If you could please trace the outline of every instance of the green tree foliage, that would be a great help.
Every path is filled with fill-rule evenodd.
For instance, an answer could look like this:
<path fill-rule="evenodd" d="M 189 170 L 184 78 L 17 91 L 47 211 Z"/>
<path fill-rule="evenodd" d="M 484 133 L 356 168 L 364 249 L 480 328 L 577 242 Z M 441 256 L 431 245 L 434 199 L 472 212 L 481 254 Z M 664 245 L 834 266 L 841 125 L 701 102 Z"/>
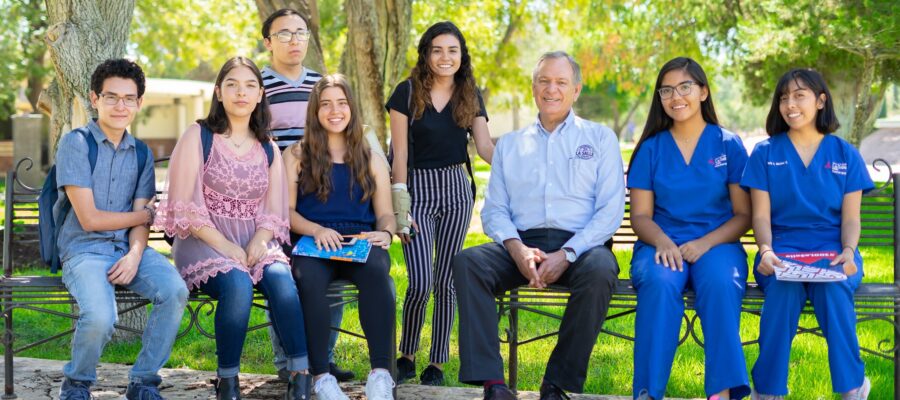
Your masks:
<path fill-rule="evenodd" d="M 46 13 L 41 0 L 0 0 L 0 9 L 4 10 L 0 15 L 0 74 L 0 119 L 5 119 L 15 112 L 15 100 L 21 86 L 26 85 L 26 95 L 33 109 L 37 110 L 37 100 L 46 77 L 53 69 L 45 63 L 46 46 L 43 40 L 47 25 Z"/>
<path fill-rule="evenodd" d="M 252 58 L 256 61 L 265 64 L 268 57 L 260 48 L 260 26 L 256 6 L 252 0 L 240 0 L 228 3 L 227 7 L 222 7 L 222 2 L 213 0 L 159 0 L 137 2 L 129 40 L 128 52 L 137 58 L 148 76 L 154 77 L 208 80 L 213 80 L 220 67 L 230 57 L 240 55 Z"/>
<path fill-rule="evenodd" d="M 889 0 L 828 1 L 802 0 L 787 2 L 772 0 L 745 2 L 734 1 L 716 2 L 693 0 L 668 8 L 669 16 L 692 22 L 697 30 L 704 33 L 704 43 L 710 50 L 722 52 L 729 61 L 728 68 L 746 79 L 748 94 L 759 104 L 771 99 L 771 91 L 778 77 L 792 67 L 812 67 L 822 72 L 833 88 L 847 88 L 847 94 L 844 127 L 841 132 L 856 144 L 871 131 L 872 123 L 887 85 L 900 79 L 900 19 L 900 2 Z"/>

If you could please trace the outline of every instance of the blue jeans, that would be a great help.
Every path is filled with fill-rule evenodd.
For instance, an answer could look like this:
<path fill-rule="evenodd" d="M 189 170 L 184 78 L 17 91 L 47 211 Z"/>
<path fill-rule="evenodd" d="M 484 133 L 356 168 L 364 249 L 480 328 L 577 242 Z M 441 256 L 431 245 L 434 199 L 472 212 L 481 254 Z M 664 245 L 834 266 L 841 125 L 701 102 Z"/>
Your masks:
<path fill-rule="evenodd" d="M 278 336 L 273 324 L 268 327 L 269 334 L 272 345 L 274 356 L 274 366 L 279 370 L 287 368 L 287 359 L 281 341 Z M 344 304 L 338 305 L 334 305 L 339 303 L 344 300 L 337 298 L 333 298 L 331 309 L 330 323 L 332 327 L 340 327 L 343 319 Z M 328 357 L 329 363 L 334 363 L 334 349 L 338 339 L 339 331 L 332 330 L 329 337 L 328 352 Z M 271 322 L 271 312 L 266 312 L 267 318 Z"/>
<path fill-rule="evenodd" d="M 118 316 L 113 285 L 108 282 L 107 273 L 121 257 L 86 253 L 71 257 L 63 266 L 63 282 L 78 304 L 80 311 L 72 341 L 72 360 L 64 366 L 63 373 L 68 379 L 92 382 L 96 380 L 96 367 L 104 347 L 115 331 L 114 325 Z M 185 283 L 167 259 L 151 248 L 144 250 L 136 275 L 126 288 L 151 301 L 153 307 L 142 337 L 142 348 L 129 374 L 129 382 L 158 385 L 161 379 L 157 372 L 166 363 L 179 328 L 188 294 Z"/>
<path fill-rule="evenodd" d="M 253 285 L 248 273 L 238 270 L 232 270 L 225 273 L 220 273 L 199 286 L 202 291 L 218 301 L 215 316 L 216 343 L 218 360 L 217 376 L 225 378 L 237 376 L 240 369 L 240 358 L 244 343 L 253 299 Z M 301 371 L 308 368 L 306 336 L 302 309 L 290 267 L 282 263 L 273 263 L 265 268 L 263 275 L 257 286 L 268 302 L 274 328 L 281 340 L 287 355 L 287 370 L 292 371 Z"/>

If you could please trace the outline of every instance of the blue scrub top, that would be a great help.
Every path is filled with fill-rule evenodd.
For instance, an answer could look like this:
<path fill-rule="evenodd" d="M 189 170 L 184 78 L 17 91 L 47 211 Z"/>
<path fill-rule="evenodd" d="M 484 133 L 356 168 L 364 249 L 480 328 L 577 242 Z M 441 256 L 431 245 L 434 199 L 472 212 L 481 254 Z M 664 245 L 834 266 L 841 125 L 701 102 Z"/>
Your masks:
<path fill-rule="evenodd" d="M 686 163 L 669 130 L 661 132 L 643 142 L 635 155 L 627 176 L 627 187 L 652 191 L 654 195 L 653 219 L 668 237 L 678 245 L 697 239 L 716 229 L 734 216 L 728 185 L 739 182 L 748 157 L 740 138 L 716 125 L 707 124 L 699 139 L 689 164 Z"/>
<path fill-rule="evenodd" d="M 753 151 L 741 180 L 742 187 L 768 191 L 770 198 L 773 245 L 779 252 L 783 248 L 799 250 L 817 250 L 827 248 L 840 248 L 841 209 L 844 195 L 851 192 L 872 190 L 874 186 L 859 152 L 849 143 L 834 135 L 825 135 L 807 168 L 805 166 L 787 134 L 777 134 L 758 144 Z"/>

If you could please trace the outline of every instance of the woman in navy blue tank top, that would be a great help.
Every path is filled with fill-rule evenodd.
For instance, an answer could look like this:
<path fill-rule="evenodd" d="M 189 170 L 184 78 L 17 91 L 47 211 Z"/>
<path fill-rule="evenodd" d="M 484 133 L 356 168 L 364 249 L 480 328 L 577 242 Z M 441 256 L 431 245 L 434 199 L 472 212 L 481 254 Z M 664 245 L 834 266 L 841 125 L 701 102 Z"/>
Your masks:
<path fill-rule="evenodd" d="M 371 150 L 364 138 L 358 105 L 353 98 L 348 82 L 342 74 L 324 76 L 314 87 L 310 97 L 304 139 L 284 151 L 284 160 L 289 179 L 291 233 L 313 237 L 317 246 L 324 249 L 339 249 L 343 235 L 360 235 L 371 242 L 373 246 L 366 263 L 358 263 L 301 256 L 293 256 L 293 269 L 301 299 L 308 338 L 310 368 L 315 377 L 314 390 L 320 400 L 346 399 L 333 376 L 329 374 L 328 351 L 330 303 L 326 296 L 329 284 L 335 279 L 347 279 L 359 288 L 359 311 L 362 328 L 368 340 L 371 369 L 366 386 L 367 399 L 392 400 L 393 381 L 389 372 L 393 354 L 392 334 L 395 303 L 390 275 L 390 260 L 387 250 L 391 243 L 396 225 L 392 210 L 389 172 L 384 162 L 371 155 Z"/>

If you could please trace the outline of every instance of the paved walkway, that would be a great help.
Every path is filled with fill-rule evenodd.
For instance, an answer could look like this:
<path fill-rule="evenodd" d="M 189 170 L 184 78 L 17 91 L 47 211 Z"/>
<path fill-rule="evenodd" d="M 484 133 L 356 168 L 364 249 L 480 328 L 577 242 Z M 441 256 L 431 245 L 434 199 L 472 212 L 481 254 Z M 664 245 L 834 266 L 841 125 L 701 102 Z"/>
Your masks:
<path fill-rule="evenodd" d="M 64 362 L 60 361 L 19 357 L 15 362 L 15 389 L 19 399 L 26 400 L 47 400 L 57 398 L 60 384 L 63 378 L 61 371 Z M 167 399 L 178 400 L 215 399 L 210 379 L 214 377 L 212 372 L 186 369 L 165 369 L 160 373 L 163 377 L 162 393 Z M 436 388 L 427 386 L 403 384 L 399 388 L 398 399 L 407 400 L 476 400 L 482 398 L 481 388 Z M 101 364 L 98 370 L 98 381 L 94 386 L 94 395 L 97 400 L 122 399 L 126 386 L 129 366 L 118 364 Z M 276 381 L 276 377 L 271 375 L 241 374 L 244 400 L 268 399 L 281 399 L 285 390 L 284 385 Z M 352 400 L 365 400 L 363 383 L 357 383 L 342 385 Z M 573 395 L 571 399 L 584 400 L 626 400 L 630 398 L 619 396 Z M 520 400 L 538 400 L 538 394 L 534 392 L 521 392 L 519 396 Z"/>

